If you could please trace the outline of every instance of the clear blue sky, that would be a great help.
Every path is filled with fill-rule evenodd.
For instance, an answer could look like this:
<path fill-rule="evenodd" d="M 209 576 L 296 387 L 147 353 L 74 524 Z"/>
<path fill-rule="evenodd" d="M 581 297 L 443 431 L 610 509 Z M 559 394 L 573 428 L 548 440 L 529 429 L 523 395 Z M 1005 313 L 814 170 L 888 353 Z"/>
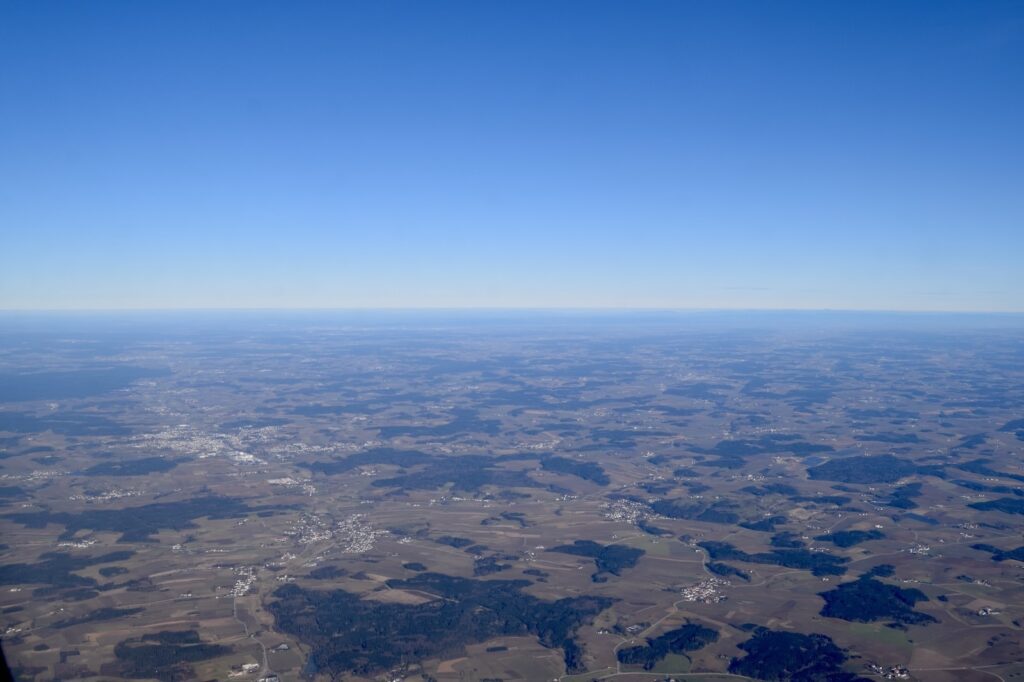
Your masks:
<path fill-rule="evenodd" d="M 495 2 L 8 2 L 0 6 L 0 308 L 351 307 L 504 307 L 835 308 L 1024 311 L 1024 2 Z"/>

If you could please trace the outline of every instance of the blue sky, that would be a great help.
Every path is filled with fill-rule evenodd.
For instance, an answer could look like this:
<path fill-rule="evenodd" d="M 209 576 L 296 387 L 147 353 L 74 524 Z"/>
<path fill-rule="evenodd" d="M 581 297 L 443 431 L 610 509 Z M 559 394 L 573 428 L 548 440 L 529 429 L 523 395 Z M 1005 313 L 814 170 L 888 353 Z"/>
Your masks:
<path fill-rule="evenodd" d="M 465 307 L 829 308 L 1024 311 L 1024 4 L 1017 2 L 324 2 L 247 2 L 5 3 L 0 10 L 0 308 Z"/>

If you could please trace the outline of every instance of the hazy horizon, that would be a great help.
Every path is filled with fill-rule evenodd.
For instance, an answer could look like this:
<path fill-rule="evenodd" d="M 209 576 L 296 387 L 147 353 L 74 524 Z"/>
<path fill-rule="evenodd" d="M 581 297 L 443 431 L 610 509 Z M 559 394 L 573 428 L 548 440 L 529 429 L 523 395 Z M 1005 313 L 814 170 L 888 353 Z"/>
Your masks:
<path fill-rule="evenodd" d="M 601 306 L 379 306 L 324 307 L 310 306 L 281 307 L 144 307 L 70 308 L 0 308 L 0 315 L 33 314 L 68 314 L 109 313 L 113 314 L 150 313 L 306 313 L 406 313 L 522 313 L 567 314 L 586 313 L 633 314 L 656 313 L 673 314 L 700 314 L 704 313 L 753 314 L 793 313 L 798 314 L 872 314 L 898 316 L 930 315 L 935 316 L 1002 316 L 1017 317 L 1024 316 L 1024 311 L 1011 310 L 903 309 L 868 308 L 788 307 L 670 307 L 648 306 L 621 307 Z"/>

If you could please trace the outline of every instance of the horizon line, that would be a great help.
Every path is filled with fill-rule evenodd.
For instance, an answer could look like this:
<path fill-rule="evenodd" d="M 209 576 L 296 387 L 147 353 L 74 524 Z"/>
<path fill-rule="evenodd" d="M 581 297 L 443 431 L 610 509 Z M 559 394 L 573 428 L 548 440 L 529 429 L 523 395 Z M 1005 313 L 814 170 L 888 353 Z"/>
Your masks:
<path fill-rule="evenodd" d="M 371 313 L 377 312 L 400 313 L 473 313 L 514 312 L 567 313 L 655 313 L 678 314 L 715 313 L 831 313 L 914 315 L 987 315 L 1024 316 L 1024 310 L 985 309 L 981 310 L 949 309 L 877 308 L 750 308 L 630 306 L 397 306 L 355 307 L 324 307 L 320 306 L 270 307 L 254 306 L 194 307 L 173 307 L 19 308 L 0 308 L 0 315 L 21 314 L 157 313 L 206 313 L 219 312 L 242 313 L 287 313 L 296 312 Z"/>

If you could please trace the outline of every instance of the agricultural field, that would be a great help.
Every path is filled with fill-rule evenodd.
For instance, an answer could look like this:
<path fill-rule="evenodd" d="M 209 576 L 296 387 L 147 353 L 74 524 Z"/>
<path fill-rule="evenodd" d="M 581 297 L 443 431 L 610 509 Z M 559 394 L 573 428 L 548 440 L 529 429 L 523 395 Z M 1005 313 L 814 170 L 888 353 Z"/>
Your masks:
<path fill-rule="evenodd" d="M 0 621 L 3 652 L 16 679 L 257 680 L 829 680 L 1013 680 L 1024 676 L 1024 330 L 989 318 L 860 319 L 661 315 L 585 317 L 292 316 L 117 318 L 86 326 L 71 318 L 10 318 L 0 334 Z"/>

